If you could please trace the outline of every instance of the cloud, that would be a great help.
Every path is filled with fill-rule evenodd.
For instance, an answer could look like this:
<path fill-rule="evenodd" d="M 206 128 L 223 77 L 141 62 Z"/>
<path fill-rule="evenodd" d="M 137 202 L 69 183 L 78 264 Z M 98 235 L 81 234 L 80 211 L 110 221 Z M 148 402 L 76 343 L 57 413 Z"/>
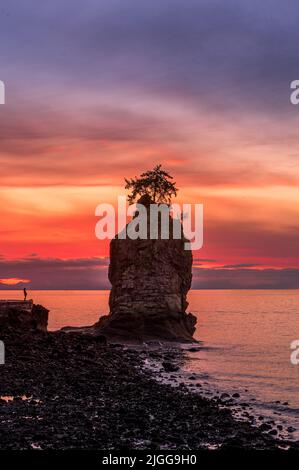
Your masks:
<path fill-rule="evenodd" d="M 108 260 L 104 258 L 63 259 L 49 258 L 42 259 L 30 257 L 16 260 L 0 260 L 0 276 L 7 278 L 20 278 L 25 279 L 30 278 L 30 288 L 39 290 L 44 289 L 106 289 L 110 287 L 107 276 Z M 7 285 L 14 285 L 13 283 L 7 284 L 6 282 L 6 286 L 1 288 L 7 288 Z"/>
<path fill-rule="evenodd" d="M 234 269 L 249 268 L 256 267 L 260 265 L 260 263 L 240 263 L 238 264 L 230 264 L 221 266 L 220 269 Z"/>
<path fill-rule="evenodd" d="M 199 180 L 209 184 L 274 184 L 282 180 L 289 184 L 298 184 L 298 175 L 293 169 L 299 152 L 297 138 L 298 110 L 289 103 L 289 82 L 297 77 L 297 46 L 299 34 L 296 22 L 297 4 L 291 0 L 285 10 L 278 0 L 263 3 L 252 1 L 250 5 L 234 0 L 200 0 L 167 0 L 148 4 L 135 0 L 118 0 L 86 1 L 83 13 L 79 0 L 52 1 L 50 7 L 39 7 L 36 0 L 29 0 L 22 6 L 15 0 L 4 0 L 0 29 L 8 39 L 0 43 L 3 77 L 8 83 L 8 98 L 0 128 L 1 142 L 1 183 L 14 185 L 79 183 L 96 184 L 101 175 L 103 181 L 137 165 L 141 169 L 151 161 L 184 159 L 185 163 L 179 170 L 187 184 Z"/>
<path fill-rule="evenodd" d="M 232 269 L 208 269 L 198 268 L 193 273 L 193 279 L 192 288 L 195 289 L 299 289 L 299 269 Z"/>
<path fill-rule="evenodd" d="M 0 282 L 0 289 L 12 288 L 23 282 L 30 282 L 30 289 L 40 290 L 57 289 L 88 289 L 93 290 L 110 289 L 110 284 L 108 280 L 108 271 L 109 259 L 105 258 L 60 259 L 52 258 L 39 259 L 29 257 L 24 259 L 14 260 L 0 260 L 0 276 L 4 276 L 2 280 L 7 281 L 14 279 L 19 282 Z M 234 269 L 224 268 L 206 268 L 196 267 L 193 271 L 193 289 L 292 289 L 299 288 L 299 269 L 263 269 L 245 268 L 243 264 L 240 268 L 233 264 Z"/>
<path fill-rule="evenodd" d="M 7 279 L 0 279 L 0 284 L 6 285 L 8 286 L 12 286 L 20 284 L 27 284 L 31 282 L 31 280 L 29 279 L 10 278 L 9 278 Z"/>
<path fill-rule="evenodd" d="M 33 85 L 43 83 L 45 75 L 53 85 L 59 81 L 69 87 L 75 84 L 89 88 L 113 87 L 122 85 L 125 89 L 131 84 L 165 94 L 181 94 L 193 101 L 213 100 L 221 113 L 225 104 L 236 105 L 241 101 L 249 108 L 267 106 L 276 109 L 283 101 L 284 83 L 289 81 L 289 77 L 296 79 L 298 31 L 296 20 L 297 5 L 295 0 L 290 0 L 286 9 L 279 0 L 260 2 L 253 0 L 249 4 L 235 0 L 227 0 L 224 5 L 223 0 L 166 0 L 162 2 L 141 2 L 137 0 L 118 0 L 86 1 L 83 12 L 79 0 L 51 1 L 51 7 L 39 7 L 36 0 L 28 1 L 21 6 L 17 0 L 3 0 L 3 7 L 7 14 L 0 17 L 0 28 L 11 40 L 1 46 L 1 55 L 30 74 L 30 64 L 35 70 Z M 15 74 L 14 81 L 22 82 L 22 77 Z"/>
<path fill-rule="evenodd" d="M 14 199 L 1 192 L 1 205 L 7 223 L 1 233 L 2 250 L 14 256 L 34 250 L 39 252 L 35 265 L 21 260 L 16 266 L 2 265 L 1 269 L 10 271 L 3 278 L 30 276 L 30 266 L 35 272 L 32 285 L 42 287 L 62 286 L 73 288 L 108 285 L 102 274 L 106 267 L 95 265 L 86 258 L 83 264 L 41 258 L 49 253 L 76 257 L 78 251 L 83 256 L 97 252 L 92 245 L 94 223 L 86 220 L 80 212 L 87 188 L 114 186 L 116 195 L 123 182 L 123 176 L 132 176 L 159 162 L 165 162 L 168 169 L 173 172 L 182 190 L 205 204 L 206 229 L 204 242 L 208 249 L 197 263 L 213 263 L 213 259 L 244 277 L 244 283 L 255 284 L 250 277 L 255 270 L 249 259 L 269 258 L 262 265 L 292 265 L 298 262 L 298 206 L 295 194 L 298 183 L 298 108 L 289 103 L 289 82 L 298 77 L 298 49 L 297 0 L 290 0 L 285 8 L 280 0 L 241 2 L 237 0 L 171 0 L 146 2 L 138 0 L 86 0 L 83 8 L 80 0 L 53 0 L 42 5 L 36 0 L 3 0 L 1 4 L 0 31 L 6 41 L 0 41 L 1 80 L 6 83 L 7 102 L 0 115 L 0 186 L 11 186 Z M 208 186 L 214 193 L 218 187 L 241 188 L 237 197 L 204 193 Z M 264 189 L 264 195 L 249 198 L 248 187 Z M 238 284 L 232 273 L 226 273 L 223 285 Z M 75 186 L 78 196 L 65 197 L 65 187 Z M 93 214 L 96 199 L 91 198 L 85 214 Z M 54 195 L 39 192 L 40 186 L 52 187 Z M 24 202 L 25 187 L 31 191 L 30 200 Z M 213 285 L 222 285 L 218 276 Z M 284 196 L 279 203 L 274 194 Z M 54 213 L 42 212 L 43 206 Z"/>

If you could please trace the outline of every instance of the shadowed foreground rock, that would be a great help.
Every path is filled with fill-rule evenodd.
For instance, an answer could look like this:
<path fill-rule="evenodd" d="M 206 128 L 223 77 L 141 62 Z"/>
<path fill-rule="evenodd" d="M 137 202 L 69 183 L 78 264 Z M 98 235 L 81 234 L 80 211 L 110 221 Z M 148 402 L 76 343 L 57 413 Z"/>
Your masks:
<path fill-rule="evenodd" d="M 40 305 L 35 305 L 32 300 L 24 301 L 0 300 L 0 327 L 16 327 L 26 329 L 34 329 L 46 332 L 48 323 L 48 316 L 49 310 Z"/>
<path fill-rule="evenodd" d="M 191 285 L 192 275 L 192 252 L 184 249 L 185 238 L 179 239 L 141 239 L 133 240 L 129 238 L 123 239 L 116 238 L 111 241 L 110 254 L 109 279 L 112 285 L 109 302 L 110 314 L 101 318 L 98 324 L 101 333 L 109 337 L 134 340 L 157 339 L 172 341 L 192 341 L 195 328 L 196 318 L 191 314 L 185 313 L 188 305 L 186 298 Z M 179 221 L 179 226 L 181 231 L 181 225 Z"/>
<path fill-rule="evenodd" d="M 205 449 L 209 446 L 216 448 L 275 449 L 282 443 L 246 422 L 235 422 L 229 409 L 221 409 L 217 403 L 190 392 L 186 387 L 163 385 L 153 380 L 153 374 L 142 367 L 144 361 L 148 359 L 150 352 L 146 350 L 136 350 L 114 345 L 106 345 L 95 336 L 70 333 L 47 333 L 19 328 L 4 328 L 0 327 L 0 339 L 4 342 L 6 349 L 6 364 L 1 366 L 0 395 L 0 410 L 1 430 L 0 449 L 45 449 L 49 450 L 76 449 L 105 449 L 109 450 L 140 449 L 175 449 L 188 450 Z M 161 351 L 156 352 L 161 361 L 172 360 Z"/>

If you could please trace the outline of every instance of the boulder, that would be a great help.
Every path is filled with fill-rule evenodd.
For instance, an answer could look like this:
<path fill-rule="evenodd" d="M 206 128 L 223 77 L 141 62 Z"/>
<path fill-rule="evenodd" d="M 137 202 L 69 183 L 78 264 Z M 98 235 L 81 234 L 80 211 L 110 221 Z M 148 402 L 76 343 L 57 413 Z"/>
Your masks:
<path fill-rule="evenodd" d="M 49 310 L 40 305 L 35 305 L 32 300 L 24 301 L 4 300 L 0 300 L 0 327 L 4 328 L 8 327 L 37 330 L 45 332 L 47 331 L 48 317 Z"/>

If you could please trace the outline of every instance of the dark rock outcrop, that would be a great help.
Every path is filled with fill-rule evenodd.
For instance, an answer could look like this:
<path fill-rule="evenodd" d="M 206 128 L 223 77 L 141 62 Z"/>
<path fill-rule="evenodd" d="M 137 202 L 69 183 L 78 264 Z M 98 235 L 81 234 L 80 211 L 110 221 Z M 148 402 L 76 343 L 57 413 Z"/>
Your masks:
<path fill-rule="evenodd" d="M 112 285 L 109 302 L 110 314 L 100 319 L 98 326 L 101 332 L 108 337 L 137 340 L 160 339 L 172 341 L 192 341 L 195 328 L 196 318 L 191 314 L 185 313 L 188 305 L 186 298 L 191 285 L 192 275 L 192 252 L 184 249 L 185 239 L 162 239 L 159 235 L 159 239 L 139 239 L 133 240 L 129 238 L 123 239 L 115 238 L 111 241 L 110 254 L 109 279 Z"/>
<path fill-rule="evenodd" d="M 28 301 L 0 301 L 0 327 L 4 328 L 9 327 L 18 328 L 26 330 L 31 329 L 46 332 L 48 323 L 48 316 L 49 310 L 40 305 L 36 305 L 30 300 Z"/>

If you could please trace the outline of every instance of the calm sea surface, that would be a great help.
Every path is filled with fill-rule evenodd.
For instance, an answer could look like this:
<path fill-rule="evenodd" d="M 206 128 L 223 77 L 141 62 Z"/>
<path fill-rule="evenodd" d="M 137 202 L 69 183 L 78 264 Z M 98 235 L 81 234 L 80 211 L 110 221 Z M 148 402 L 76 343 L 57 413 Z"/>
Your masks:
<path fill-rule="evenodd" d="M 218 390 L 222 392 L 239 392 L 242 400 L 250 403 L 255 414 L 264 414 L 288 426 L 292 425 L 299 430 L 299 366 L 292 365 L 290 361 L 290 343 L 299 337 L 299 290 L 198 290 L 189 292 L 189 308 L 198 318 L 196 338 L 203 342 L 201 352 L 190 353 L 185 369 L 197 373 L 201 381 L 205 379 L 207 392 Z M 55 330 L 67 325 L 72 326 L 90 325 L 97 321 L 100 315 L 107 314 L 109 291 L 30 291 L 29 297 L 33 298 L 35 303 L 40 303 L 50 309 L 49 330 Z M 0 298 L 22 298 L 22 292 L 0 291 Z M 295 432 L 294 436 L 299 439 L 299 433 Z"/>

